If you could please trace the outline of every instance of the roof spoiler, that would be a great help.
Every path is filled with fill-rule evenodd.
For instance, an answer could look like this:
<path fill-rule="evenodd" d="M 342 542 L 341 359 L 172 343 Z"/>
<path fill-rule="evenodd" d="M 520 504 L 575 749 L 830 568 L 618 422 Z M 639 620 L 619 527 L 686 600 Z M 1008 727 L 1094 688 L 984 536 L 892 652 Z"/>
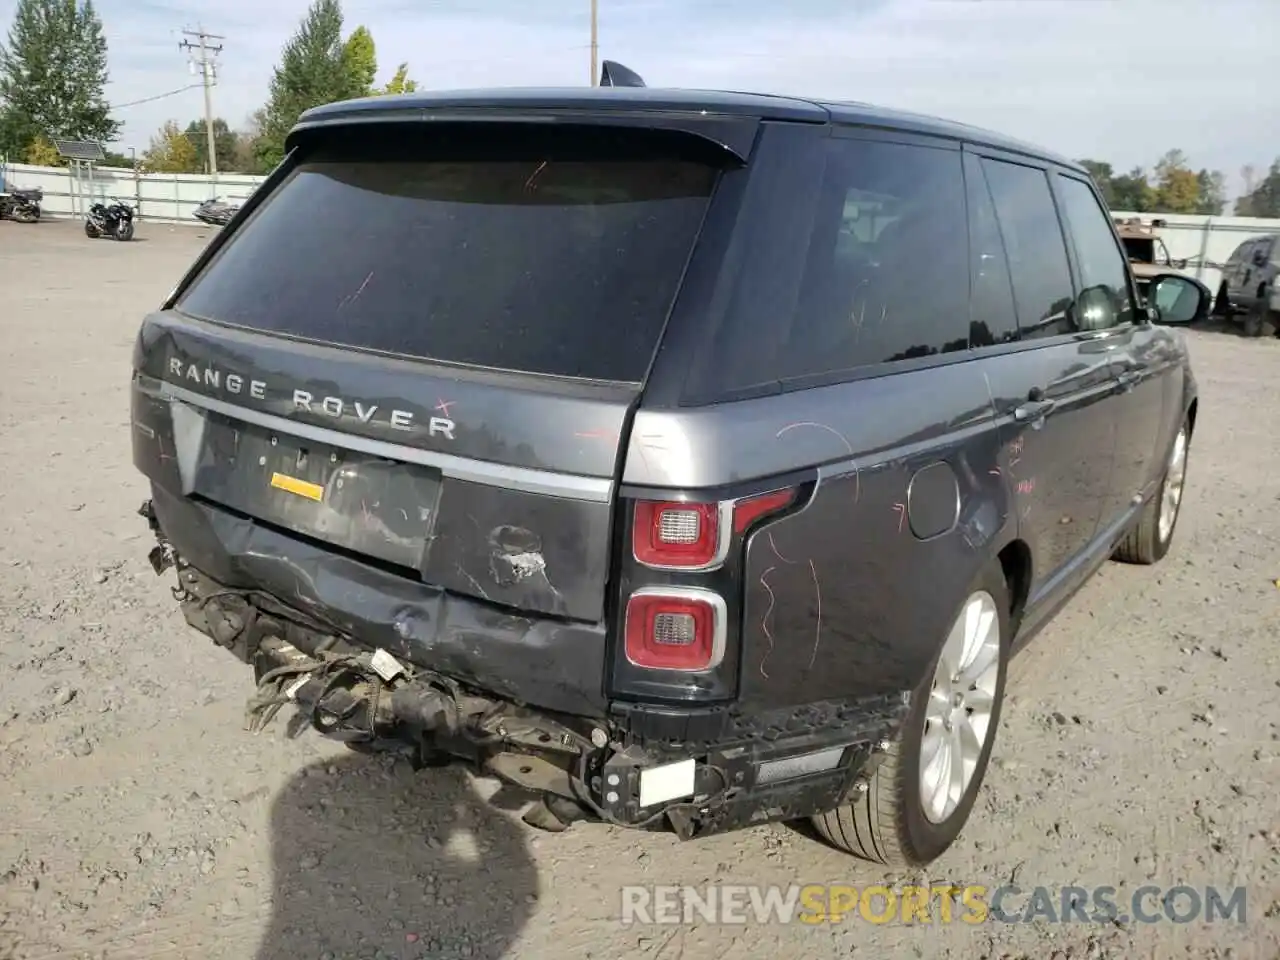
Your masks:
<path fill-rule="evenodd" d="M 643 79 L 635 72 L 623 65 L 614 61 L 604 60 L 602 66 L 601 78 L 599 85 L 603 87 L 645 87 L 646 85 Z"/>

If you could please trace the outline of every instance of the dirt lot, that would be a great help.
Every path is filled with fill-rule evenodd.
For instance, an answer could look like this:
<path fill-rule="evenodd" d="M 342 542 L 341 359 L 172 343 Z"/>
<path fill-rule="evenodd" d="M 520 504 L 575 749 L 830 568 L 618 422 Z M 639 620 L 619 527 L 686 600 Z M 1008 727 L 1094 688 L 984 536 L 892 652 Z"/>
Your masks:
<path fill-rule="evenodd" d="M 620 926 L 621 884 L 908 882 L 848 859 L 789 827 L 772 827 L 691 843 L 580 824 L 563 835 L 535 834 L 511 811 L 484 803 L 497 785 L 455 773 L 412 773 L 402 761 L 362 758 L 310 735 L 287 740 L 280 722 L 256 739 L 240 730 L 250 673 L 184 627 L 167 587 L 145 564 L 150 538 L 135 510 L 147 492 L 130 465 L 127 392 L 130 351 L 138 320 L 166 294 L 207 238 L 199 229 L 143 226 L 134 244 L 86 240 L 75 224 L 0 225 L 0 450 L 11 469 L 0 503 L 0 958 L 202 958 L 632 957 L 667 960 L 736 956 L 871 957 L 1280 957 L 1280 578 L 1280 341 L 1252 342 L 1214 330 L 1190 333 L 1203 397 L 1183 516 L 1174 552 L 1156 569 L 1108 565 L 1015 665 L 994 767 L 963 840 L 926 877 L 931 883 L 1117 886 L 1123 899 L 1139 885 L 1248 886 L 1246 923 L 875 925 L 855 916 L 838 925 Z"/>

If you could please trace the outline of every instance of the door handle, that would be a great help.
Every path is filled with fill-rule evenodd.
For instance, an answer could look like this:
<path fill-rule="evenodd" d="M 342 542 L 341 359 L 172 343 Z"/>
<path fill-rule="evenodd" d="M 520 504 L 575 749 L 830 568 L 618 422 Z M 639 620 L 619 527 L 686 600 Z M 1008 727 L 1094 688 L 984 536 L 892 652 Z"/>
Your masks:
<path fill-rule="evenodd" d="M 1056 401 L 1045 398 L 1029 399 L 1014 409 L 1013 414 L 1014 420 L 1018 422 L 1034 422 L 1042 419 L 1052 412 L 1056 406 Z"/>

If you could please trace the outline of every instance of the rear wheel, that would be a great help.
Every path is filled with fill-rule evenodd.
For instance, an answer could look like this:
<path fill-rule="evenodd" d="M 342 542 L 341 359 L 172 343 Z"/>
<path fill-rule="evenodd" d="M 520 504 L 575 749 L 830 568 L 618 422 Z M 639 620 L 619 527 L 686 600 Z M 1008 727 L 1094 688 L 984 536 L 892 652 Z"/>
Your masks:
<path fill-rule="evenodd" d="M 1175 439 L 1158 492 L 1143 508 L 1138 522 L 1129 532 L 1114 553 L 1115 559 L 1129 563 L 1148 565 L 1156 563 L 1168 553 L 1179 514 L 1184 489 L 1190 434 L 1189 423 L 1184 420 Z"/>
<path fill-rule="evenodd" d="M 1220 286 L 1213 305 L 1213 316 L 1224 319 L 1228 318 L 1231 314 L 1228 291 L 1225 281 Z"/>
<path fill-rule="evenodd" d="M 101 231 L 91 222 L 86 220 L 84 227 L 86 236 L 92 239 L 95 239 L 101 236 Z"/>
<path fill-rule="evenodd" d="M 914 695 L 907 718 L 864 792 L 837 809 L 814 817 L 815 828 L 831 845 L 864 859 L 891 866 L 921 866 L 934 860 L 952 845 L 968 818 L 987 769 L 1001 711 L 1010 639 L 1010 593 L 1000 565 L 992 562 L 972 586 L 925 681 Z"/>
<path fill-rule="evenodd" d="M 1267 296 L 1264 291 L 1257 299 L 1244 319 L 1244 334 L 1249 337 L 1267 337 L 1274 336 L 1276 332 L 1275 316 L 1271 313 Z"/>

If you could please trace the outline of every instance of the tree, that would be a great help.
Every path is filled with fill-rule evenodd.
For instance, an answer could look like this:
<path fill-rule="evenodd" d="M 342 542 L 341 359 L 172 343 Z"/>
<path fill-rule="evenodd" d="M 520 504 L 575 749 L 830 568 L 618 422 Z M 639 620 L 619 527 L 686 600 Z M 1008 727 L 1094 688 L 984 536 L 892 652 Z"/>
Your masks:
<path fill-rule="evenodd" d="M 225 120 L 216 117 L 212 123 L 214 135 L 216 166 L 221 171 L 230 171 L 236 168 L 238 139 L 237 134 L 231 130 Z M 208 173 L 208 139 L 204 120 L 193 120 L 186 127 L 184 133 L 191 141 L 196 153 L 199 171 Z"/>
<path fill-rule="evenodd" d="M 103 93 L 108 78 L 106 42 L 101 22 L 91 0 L 18 0 L 6 44 L 0 45 L 0 152 L 23 156 L 38 136 L 101 141 L 113 141 L 121 125 L 112 119 Z"/>
<path fill-rule="evenodd" d="M 401 63 L 397 69 L 393 77 L 380 92 L 385 95 L 395 95 L 415 92 L 417 88 L 417 82 L 408 78 L 408 63 Z"/>
<path fill-rule="evenodd" d="M 349 70 L 353 65 L 342 39 L 342 13 L 338 0 L 314 0 L 298 30 L 285 46 L 270 83 L 270 97 L 264 109 L 262 128 L 256 152 L 260 167 L 269 170 L 279 164 L 284 155 L 284 141 L 289 131 L 304 111 L 319 105 L 347 98 L 356 84 Z"/>
<path fill-rule="evenodd" d="M 372 36 L 366 27 L 360 25 L 352 32 L 343 45 L 342 54 L 343 68 L 348 80 L 348 86 L 340 100 L 368 96 L 374 93 L 373 86 L 377 71 L 376 50 Z"/>
<path fill-rule="evenodd" d="M 23 157 L 25 163 L 38 166 L 66 166 L 67 162 L 58 152 L 53 143 L 42 135 L 37 135 L 27 147 Z"/>
<path fill-rule="evenodd" d="M 1145 171 L 1139 167 L 1135 167 L 1126 174 L 1112 178 L 1112 188 L 1114 200 L 1114 209 L 1129 212 L 1142 213 L 1152 210 L 1155 205 L 1155 191 L 1148 181 Z"/>
<path fill-rule="evenodd" d="M 1156 182 L 1155 206 L 1159 211 L 1170 213 L 1196 213 L 1200 201 L 1198 176 L 1187 166 L 1187 158 L 1182 151 L 1175 149 L 1167 152 L 1157 163 L 1155 168 Z"/>
<path fill-rule="evenodd" d="M 1271 164 L 1266 176 L 1236 201 L 1234 212 L 1237 216 L 1280 218 L 1280 157 Z"/>
<path fill-rule="evenodd" d="M 175 120 L 168 120 L 150 140 L 150 145 L 144 153 L 141 162 L 142 168 L 148 172 L 177 173 L 200 173 L 200 163 L 195 147 Z"/>
<path fill-rule="evenodd" d="M 238 172 L 253 174 L 263 174 L 270 171 L 263 166 L 258 155 L 259 145 L 261 141 L 265 115 L 265 106 L 250 115 L 237 133 L 236 150 L 232 168 Z"/>
<path fill-rule="evenodd" d="M 1212 216 L 1221 216 L 1225 207 L 1225 197 L 1226 193 L 1225 176 L 1221 171 L 1210 171 L 1202 168 L 1197 175 L 1198 204 L 1194 212 L 1200 214 Z"/>

